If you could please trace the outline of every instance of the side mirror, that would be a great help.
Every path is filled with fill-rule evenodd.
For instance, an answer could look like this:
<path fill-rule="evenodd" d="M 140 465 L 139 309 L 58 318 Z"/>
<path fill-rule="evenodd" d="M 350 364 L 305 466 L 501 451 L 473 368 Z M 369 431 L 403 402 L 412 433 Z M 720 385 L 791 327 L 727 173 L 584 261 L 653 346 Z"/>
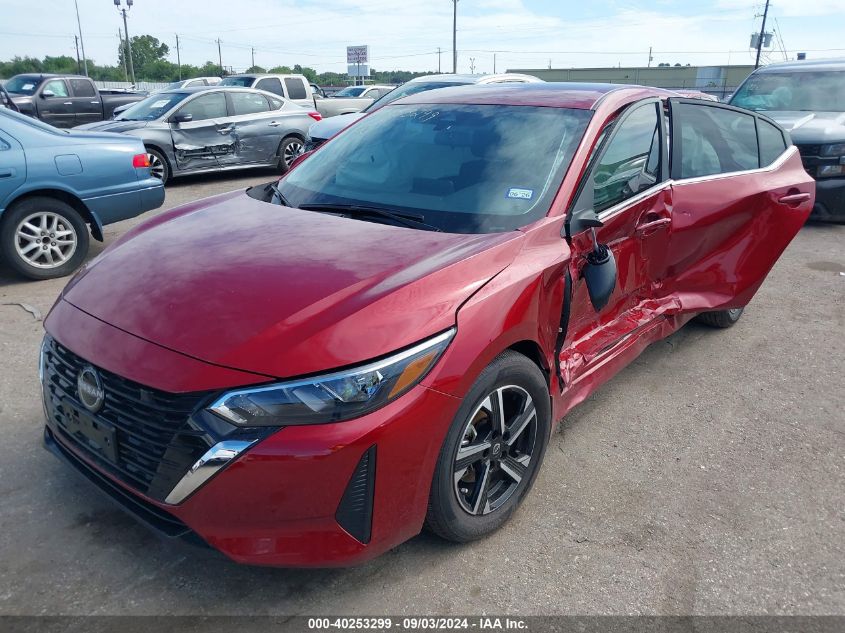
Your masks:
<path fill-rule="evenodd" d="M 309 150 L 311 151 L 304 152 L 295 158 L 289 166 L 289 170 L 291 170 L 303 161 L 312 154 L 314 150 Z"/>
<path fill-rule="evenodd" d="M 586 283 L 591 302 L 597 312 L 602 310 L 607 304 L 615 288 L 618 274 L 617 267 L 614 254 L 607 245 L 598 243 L 595 230 L 597 228 L 603 226 L 602 222 L 597 220 L 584 220 L 584 224 L 588 226 L 591 233 L 593 244 L 593 249 L 586 257 L 587 262 L 582 272 Z"/>
<path fill-rule="evenodd" d="M 179 123 L 183 123 L 192 122 L 193 118 L 192 114 L 188 113 L 178 113 L 171 118 L 172 122 Z"/>
<path fill-rule="evenodd" d="M 47 98 L 56 97 L 55 93 L 51 90 L 47 89 L 48 90 L 43 90 L 41 93 L 41 98 Z"/>

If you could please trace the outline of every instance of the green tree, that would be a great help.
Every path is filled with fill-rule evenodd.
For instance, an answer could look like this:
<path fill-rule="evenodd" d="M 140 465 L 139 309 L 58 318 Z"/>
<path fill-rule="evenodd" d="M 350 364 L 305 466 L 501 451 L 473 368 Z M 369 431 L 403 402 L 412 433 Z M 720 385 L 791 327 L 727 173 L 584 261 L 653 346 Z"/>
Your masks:
<path fill-rule="evenodd" d="M 293 72 L 291 68 L 287 66 L 276 66 L 269 70 L 270 73 L 279 74 L 290 74 Z"/>
<path fill-rule="evenodd" d="M 149 73 L 153 72 L 151 66 L 156 62 L 161 61 L 165 61 L 169 51 L 167 44 L 162 43 L 156 38 L 150 35 L 135 36 L 130 38 L 131 51 L 136 77 L 140 80 L 149 79 Z M 123 43 L 119 46 L 118 57 L 118 65 L 123 67 L 125 55 L 125 44 Z"/>
<path fill-rule="evenodd" d="M 266 69 L 260 66 L 256 65 L 257 66 L 252 66 L 245 71 L 248 73 L 267 73 Z"/>

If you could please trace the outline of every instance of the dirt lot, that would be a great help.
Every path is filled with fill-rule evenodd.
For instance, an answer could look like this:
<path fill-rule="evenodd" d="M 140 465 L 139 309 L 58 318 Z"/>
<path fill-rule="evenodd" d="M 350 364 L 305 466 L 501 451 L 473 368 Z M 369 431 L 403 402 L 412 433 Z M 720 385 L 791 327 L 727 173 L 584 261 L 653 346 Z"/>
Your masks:
<path fill-rule="evenodd" d="M 669 340 L 652 346 L 639 360 L 568 417 L 555 436 L 534 490 L 509 526 L 482 542 L 456 547 L 424 534 L 373 562 L 355 569 L 304 571 L 240 567 L 161 541 L 121 512 L 41 447 L 42 419 L 36 364 L 43 324 L 15 303 L 26 303 L 45 315 L 65 282 L 22 282 L 0 267 L 0 429 L 5 447 L 0 467 L 0 614 L 403 614 L 444 613 L 845 614 L 845 275 L 845 226 L 808 226 L 798 235 L 735 329 L 717 332 L 691 323 Z M 209 177 L 178 181 L 168 188 L 166 207 L 270 179 L 270 174 L 253 172 L 245 177 Z M 107 245 L 139 220 L 106 227 Z M 92 256 L 103 248 L 94 241 Z"/>

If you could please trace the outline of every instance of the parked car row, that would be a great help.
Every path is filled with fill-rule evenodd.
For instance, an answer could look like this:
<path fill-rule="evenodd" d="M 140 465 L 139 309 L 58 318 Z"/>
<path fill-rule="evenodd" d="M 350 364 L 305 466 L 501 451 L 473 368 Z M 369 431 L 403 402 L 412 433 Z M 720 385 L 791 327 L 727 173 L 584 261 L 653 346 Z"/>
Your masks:
<path fill-rule="evenodd" d="M 695 318 L 720 329 L 736 324 L 777 260 L 804 223 L 814 203 L 814 185 L 787 133 L 764 114 L 649 87 L 538 83 L 459 86 L 418 92 L 375 109 L 297 164 L 276 182 L 203 199 L 136 228 L 73 278 L 46 319 L 40 364 L 47 448 L 159 533 L 209 545 L 241 563 L 290 566 L 348 565 L 376 557 L 426 529 L 448 540 L 467 543 L 502 527 L 531 493 L 555 423 L 654 343 Z"/>

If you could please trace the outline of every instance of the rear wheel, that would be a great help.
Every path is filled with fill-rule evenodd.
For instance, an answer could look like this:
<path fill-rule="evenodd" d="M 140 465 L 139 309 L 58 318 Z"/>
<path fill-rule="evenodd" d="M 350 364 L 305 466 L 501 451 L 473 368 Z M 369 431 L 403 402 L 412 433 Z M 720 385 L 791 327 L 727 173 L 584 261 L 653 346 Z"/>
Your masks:
<path fill-rule="evenodd" d="M 709 326 L 719 328 L 727 328 L 733 326 L 740 318 L 744 312 L 744 308 L 737 308 L 726 310 L 701 313 L 697 317 L 697 321 Z"/>
<path fill-rule="evenodd" d="M 547 382 L 539 368 L 525 356 L 508 350 L 500 355 L 482 372 L 462 404 L 449 430 L 437 462 L 431 488 L 426 523 L 429 530 L 448 540 L 464 542 L 483 537 L 499 528 L 506 522 L 530 489 L 542 463 L 550 432 L 550 405 Z"/>
<path fill-rule="evenodd" d="M 278 152 L 279 159 L 278 162 L 280 173 L 284 174 L 289 170 L 292 163 L 304 150 L 304 144 L 303 140 L 297 137 L 291 136 L 283 139 L 280 144 Z"/>
<path fill-rule="evenodd" d="M 38 280 L 55 278 L 68 275 L 81 265 L 88 252 L 89 240 L 87 227 L 82 217 L 72 206 L 58 199 L 47 197 L 33 197 L 18 202 L 5 212 L 0 230 L 0 253 L 10 267 L 23 276 Z"/>
<path fill-rule="evenodd" d="M 155 149 L 147 148 L 148 160 L 149 158 L 151 175 L 156 178 L 162 181 L 163 185 L 170 179 L 170 170 L 168 162 L 162 153 Z"/>

